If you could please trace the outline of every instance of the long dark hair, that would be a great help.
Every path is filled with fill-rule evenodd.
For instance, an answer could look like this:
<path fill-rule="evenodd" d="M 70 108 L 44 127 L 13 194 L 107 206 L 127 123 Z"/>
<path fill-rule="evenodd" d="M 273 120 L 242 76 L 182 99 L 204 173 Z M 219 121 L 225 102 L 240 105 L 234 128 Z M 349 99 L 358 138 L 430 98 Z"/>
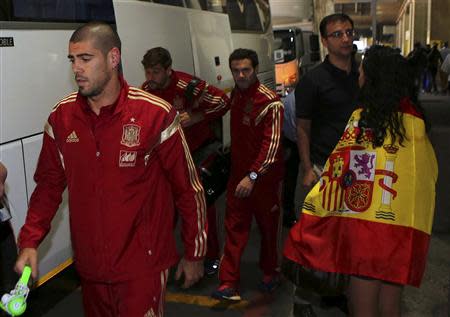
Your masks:
<path fill-rule="evenodd" d="M 360 119 L 359 126 L 363 130 L 370 127 L 372 134 L 372 143 L 374 147 L 378 147 L 382 145 L 388 133 L 391 137 L 394 144 L 397 139 L 401 146 L 406 137 L 402 114 L 400 110 L 401 103 L 409 103 L 418 114 L 424 118 L 424 112 L 418 100 L 418 90 L 414 82 L 414 73 L 412 68 L 404 57 L 400 55 L 398 51 L 390 47 L 374 45 L 366 52 L 362 63 L 362 67 L 365 79 L 364 83 L 360 90 L 359 97 L 359 103 L 363 108 Z M 362 134 L 360 134 L 357 138 L 359 142 Z"/>

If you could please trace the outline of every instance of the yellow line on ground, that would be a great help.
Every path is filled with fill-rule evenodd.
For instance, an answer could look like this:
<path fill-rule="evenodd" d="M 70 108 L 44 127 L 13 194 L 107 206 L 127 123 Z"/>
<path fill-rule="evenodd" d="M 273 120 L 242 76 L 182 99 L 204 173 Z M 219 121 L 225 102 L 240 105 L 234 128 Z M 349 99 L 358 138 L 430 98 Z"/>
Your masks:
<path fill-rule="evenodd" d="M 37 281 L 36 286 L 40 286 L 47 282 L 47 281 L 51 279 L 63 270 L 73 263 L 73 259 L 71 257 L 64 262 L 59 265 L 51 271 L 47 273 L 47 274 L 43 276 Z"/>
<path fill-rule="evenodd" d="M 208 296 L 198 295 L 192 295 L 188 294 L 167 292 L 166 295 L 166 302 L 180 303 L 199 306 L 207 307 L 222 308 L 227 309 L 244 310 L 248 306 L 249 302 L 245 300 L 242 300 L 238 302 L 226 302 L 214 299 Z"/>

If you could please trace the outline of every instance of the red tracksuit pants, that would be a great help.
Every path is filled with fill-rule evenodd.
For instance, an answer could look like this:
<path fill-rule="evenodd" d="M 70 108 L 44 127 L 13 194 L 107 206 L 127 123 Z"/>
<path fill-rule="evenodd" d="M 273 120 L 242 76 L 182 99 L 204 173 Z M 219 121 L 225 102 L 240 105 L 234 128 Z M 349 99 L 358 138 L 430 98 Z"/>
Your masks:
<path fill-rule="evenodd" d="M 88 281 L 82 279 L 81 284 L 84 312 L 86 317 L 162 317 L 164 305 L 166 285 L 167 284 L 168 270 L 164 271 L 140 278 L 128 281 L 115 283 L 100 283 Z"/>
<path fill-rule="evenodd" d="M 230 180 L 227 192 L 227 207 L 225 217 L 225 221 L 226 239 L 224 249 L 224 253 L 220 265 L 219 277 L 221 284 L 225 283 L 237 288 L 239 287 L 240 273 L 240 260 L 249 238 L 253 216 L 254 216 L 260 230 L 261 238 L 261 243 L 259 261 L 259 265 L 264 275 L 271 275 L 276 274 L 278 266 L 278 235 L 280 212 L 280 203 L 281 181 L 278 179 L 262 179 L 257 181 L 250 196 L 246 198 L 236 198 L 234 194 L 236 187 L 240 180 Z"/>

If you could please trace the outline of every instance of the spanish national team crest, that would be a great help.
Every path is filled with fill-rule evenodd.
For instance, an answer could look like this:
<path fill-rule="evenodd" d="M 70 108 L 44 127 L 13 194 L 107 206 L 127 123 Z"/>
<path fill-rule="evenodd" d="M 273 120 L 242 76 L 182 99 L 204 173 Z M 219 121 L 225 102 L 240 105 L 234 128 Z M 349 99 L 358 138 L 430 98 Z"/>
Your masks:
<path fill-rule="evenodd" d="M 126 146 L 128 147 L 132 147 L 140 145 L 140 133 L 141 127 L 135 124 L 127 124 L 123 126 L 123 132 L 122 137 L 121 144 Z"/>

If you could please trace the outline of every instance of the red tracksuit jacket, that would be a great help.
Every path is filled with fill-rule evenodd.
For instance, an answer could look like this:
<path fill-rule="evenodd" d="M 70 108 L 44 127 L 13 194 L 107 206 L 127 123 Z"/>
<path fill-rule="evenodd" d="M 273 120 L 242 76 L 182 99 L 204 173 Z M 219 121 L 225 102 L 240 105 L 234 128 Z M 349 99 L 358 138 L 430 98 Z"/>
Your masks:
<path fill-rule="evenodd" d="M 178 71 L 173 71 L 170 79 L 170 83 L 168 87 L 162 90 L 150 88 L 147 81 L 142 85 L 142 89 L 155 95 L 165 100 L 174 106 L 180 112 L 188 110 L 194 112 L 198 111 L 203 113 L 205 120 L 184 129 L 185 136 L 191 151 L 195 151 L 197 149 L 208 140 L 213 138 L 213 133 L 209 125 L 208 121 L 221 117 L 228 109 L 228 105 L 229 99 L 223 91 L 213 86 L 209 85 L 204 81 L 194 77 L 192 75 Z M 190 82 L 194 79 L 198 81 L 193 92 L 193 101 L 189 102 L 186 97 L 186 91 Z"/>
<path fill-rule="evenodd" d="M 231 100 L 231 157 L 232 167 L 230 183 L 234 186 L 251 171 L 256 172 L 265 178 L 274 180 L 282 178 L 283 167 L 281 145 L 281 133 L 283 118 L 283 105 L 278 96 L 271 90 L 258 81 L 242 93 L 237 87 L 232 91 Z"/>
<path fill-rule="evenodd" d="M 122 281 L 161 271 L 174 264 L 178 260 L 173 232 L 174 202 L 182 217 L 183 240 L 185 245 L 185 257 L 190 260 L 202 259 L 206 253 L 205 205 L 203 189 L 199 181 L 175 111 L 169 104 L 161 99 L 131 86 L 121 79 L 121 93 L 115 105 L 104 107 L 98 117 L 89 109 L 86 99 L 76 92 L 59 101 L 49 116 L 45 129 L 43 144 L 35 176 L 37 186 L 31 198 L 27 218 L 19 236 L 19 248 L 37 247 L 49 231 L 52 219 L 61 201 L 61 195 L 67 185 L 68 191 L 71 234 L 75 265 L 82 278 L 95 281 Z"/>

